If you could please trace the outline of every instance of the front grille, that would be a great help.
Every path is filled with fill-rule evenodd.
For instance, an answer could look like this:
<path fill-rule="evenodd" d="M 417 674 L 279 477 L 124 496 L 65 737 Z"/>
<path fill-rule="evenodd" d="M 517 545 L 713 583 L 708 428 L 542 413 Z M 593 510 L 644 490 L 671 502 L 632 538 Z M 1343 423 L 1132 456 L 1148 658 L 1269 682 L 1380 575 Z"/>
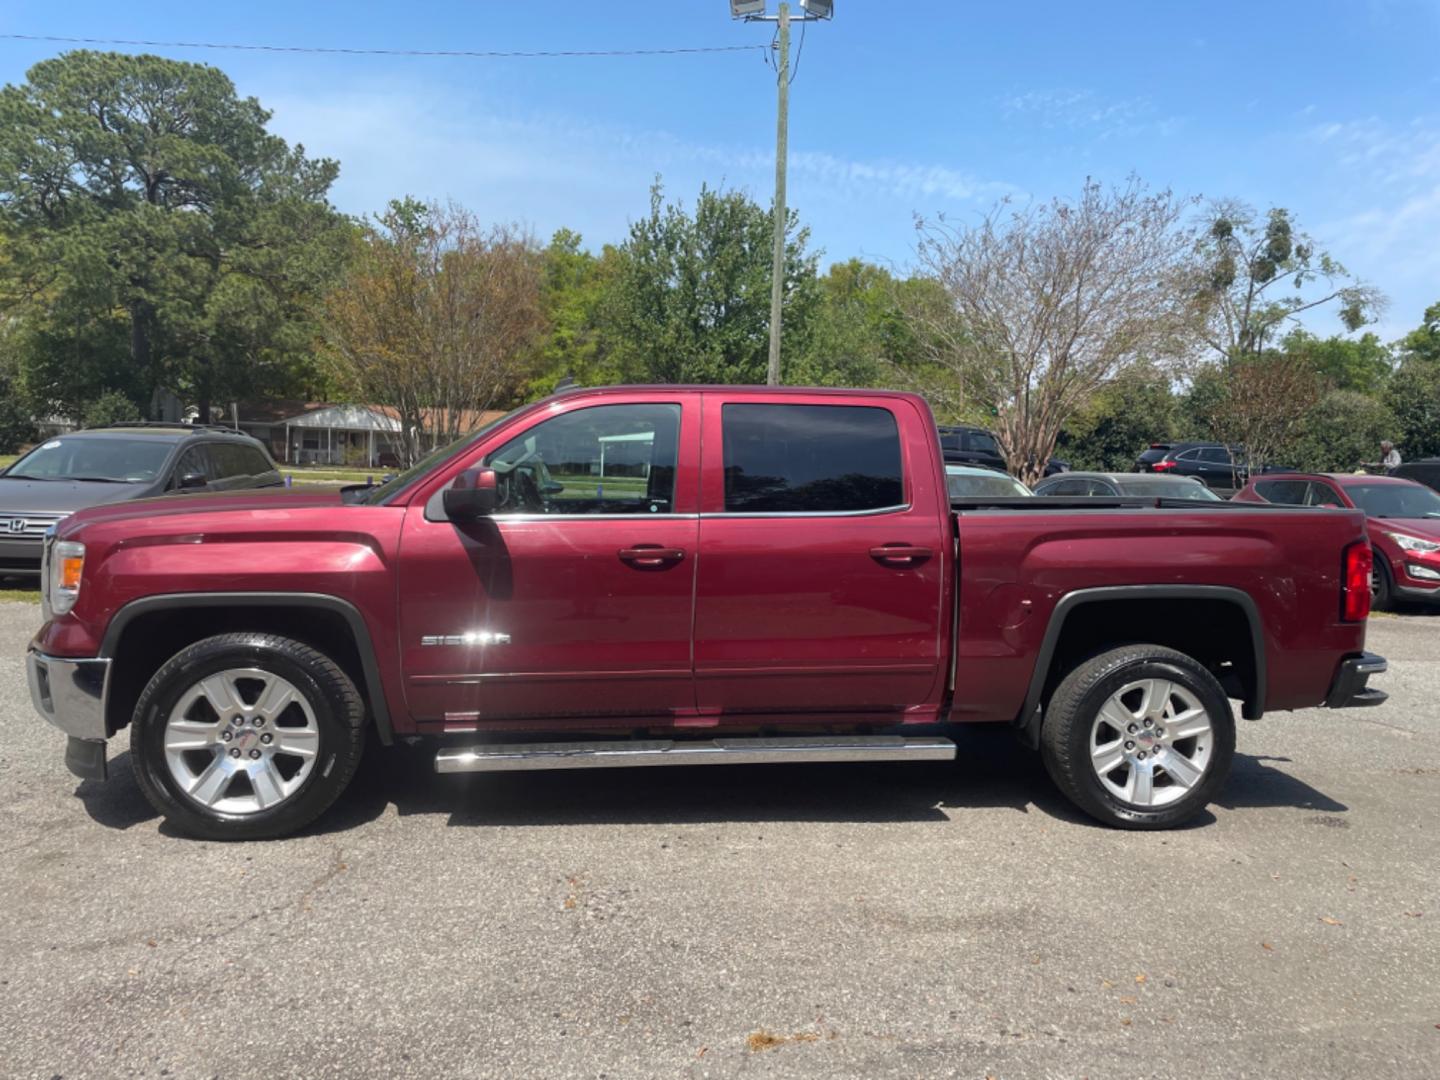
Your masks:
<path fill-rule="evenodd" d="M 8 512 L 0 511 L 0 540 L 9 539 L 25 539 L 42 540 L 49 529 L 69 515 L 65 513 L 39 512 Z"/>

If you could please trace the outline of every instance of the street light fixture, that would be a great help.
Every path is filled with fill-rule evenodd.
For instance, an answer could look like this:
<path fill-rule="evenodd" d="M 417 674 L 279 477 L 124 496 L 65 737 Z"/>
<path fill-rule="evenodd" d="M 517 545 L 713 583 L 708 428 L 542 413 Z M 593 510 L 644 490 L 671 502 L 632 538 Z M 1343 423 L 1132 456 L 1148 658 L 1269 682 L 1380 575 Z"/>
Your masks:
<path fill-rule="evenodd" d="M 788 147 L 788 93 L 791 80 L 789 58 L 790 28 L 792 20 L 802 22 L 828 20 L 833 17 L 833 0 L 799 0 L 805 14 L 792 18 L 788 1 L 780 3 L 777 16 L 766 15 L 766 0 L 730 0 L 732 17 L 750 22 L 778 22 L 777 42 L 774 47 L 777 55 L 778 89 L 777 144 L 770 334 L 767 382 L 771 386 L 780 384 L 780 352 L 783 308 L 786 228 L 788 216 L 786 201 L 786 182 Z"/>

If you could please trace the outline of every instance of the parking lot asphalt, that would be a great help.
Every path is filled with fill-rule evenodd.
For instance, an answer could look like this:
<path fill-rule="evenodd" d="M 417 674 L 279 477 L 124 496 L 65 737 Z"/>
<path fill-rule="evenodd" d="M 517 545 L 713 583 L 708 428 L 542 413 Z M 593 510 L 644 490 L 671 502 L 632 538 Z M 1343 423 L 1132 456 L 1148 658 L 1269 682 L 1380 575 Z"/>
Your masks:
<path fill-rule="evenodd" d="M 305 835 L 277 842 L 230 845 L 185 840 L 161 825 L 133 783 L 123 739 L 112 744 L 111 780 L 79 783 L 64 770 L 61 737 L 32 714 L 20 663 L 38 608 L 0 604 L 0 1076 L 10 1077 L 898 1077 L 1417 1078 L 1440 1073 L 1440 617 L 1377 618 L 1369 645 L 1392 661 L 1383 709 L 1274 715 L 1241 727 L 1235 772 L 1214 811 L 1184 831 L 1132 835 L 1091 825 L 1060 800 L 1036 759 L 998 730 L 967 735 L 957 764 L 787 766 L 438 777 L 417 750 L 373 751 L 343 802 Z"/>

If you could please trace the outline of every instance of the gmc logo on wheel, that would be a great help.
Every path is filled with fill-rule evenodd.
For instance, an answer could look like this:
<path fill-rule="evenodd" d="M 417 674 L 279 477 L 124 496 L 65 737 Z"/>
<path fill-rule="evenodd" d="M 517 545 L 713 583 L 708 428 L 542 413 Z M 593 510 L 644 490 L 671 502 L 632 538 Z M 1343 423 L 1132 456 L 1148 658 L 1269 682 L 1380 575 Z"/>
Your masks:
<path fill-rule="evenodd" d="M 11 533 L 20 533 L 24 532 L 27 525 L 26 519 L 17 519 L 8 520 L 8 531 Z"/>

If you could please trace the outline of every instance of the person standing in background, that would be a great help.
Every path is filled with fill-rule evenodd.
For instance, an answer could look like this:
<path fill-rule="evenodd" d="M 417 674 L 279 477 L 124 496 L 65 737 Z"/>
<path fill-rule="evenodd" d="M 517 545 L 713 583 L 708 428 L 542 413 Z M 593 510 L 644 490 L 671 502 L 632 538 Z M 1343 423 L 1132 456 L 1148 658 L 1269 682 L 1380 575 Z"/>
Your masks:
<path fill-rule="evenodd" d="M 1387 473 L 1391 472 L 1402 464 L 1402 457 L 1392 442 L 1386 440 L 1381 443 L 1382 456 L 1380 464 Z"/>

